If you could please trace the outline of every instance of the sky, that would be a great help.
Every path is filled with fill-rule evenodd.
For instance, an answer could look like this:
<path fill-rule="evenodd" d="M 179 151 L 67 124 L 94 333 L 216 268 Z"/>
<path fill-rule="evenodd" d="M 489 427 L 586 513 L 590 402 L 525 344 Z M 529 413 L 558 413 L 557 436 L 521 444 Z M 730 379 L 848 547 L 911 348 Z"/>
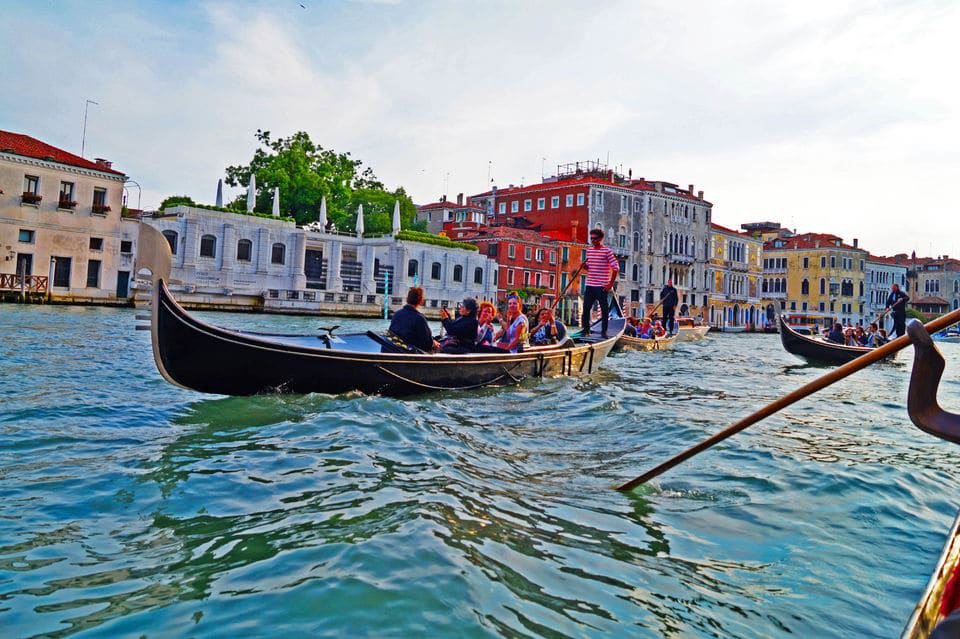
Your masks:
<path fill-rule="evenodd" d="M 0 128 L 30 135 L 79 154 L 85 101 L 90 99 L 85 156 L 107 158 L 143 187 L 130 189 L 131 206 L 156 207 L 166 195 L 186 194 L 210 204 L 226 166 L 250 161 L 258 128 L 282 137 L 303 129 L 321 146 L 350 152 L 390 187 L 403 186 L 418 204 L 488 190 L 488 173 L 498 185 L 535 183 L 562 163 L 599 159 L 636 176 L 695 186 L 714 204 L 714 221 L 735 228 L 745 222 L 774 220 L 799 231 L 834 233 L 877 254 L 960 255 L 960 215 L 955 200 L 960 172 L 960 91 L 954 69 L 960 53 L 960 2 L 921 0 L 775 3 L 767 1 L 479 2 L 276 0 L 268 3 L 86 2 L 7 2 L 0 9 Z"/>

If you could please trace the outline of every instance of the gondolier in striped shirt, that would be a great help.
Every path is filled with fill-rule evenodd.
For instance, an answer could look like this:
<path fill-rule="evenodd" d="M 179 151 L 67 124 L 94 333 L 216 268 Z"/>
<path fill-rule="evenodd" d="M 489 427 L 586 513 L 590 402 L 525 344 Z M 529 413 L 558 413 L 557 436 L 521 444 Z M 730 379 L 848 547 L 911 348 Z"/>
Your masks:
<path fill-rule="evenodd" d="M 600 229 L 591 229 L 590 234 L 591 246 L 586 249 L 586 259 L 584 263 L 587 273 L 582 316 L 582 323 L 583 335 L 589 335 L 591 314 L 594 303 L 599 303 L 601 312 L 601 336 L 606 339 L 607 335 L 609 308 L 608 294 L 612 289 L 619 271 L 619 264 L 611 249 L 603 245 L 604 232 Z"/>

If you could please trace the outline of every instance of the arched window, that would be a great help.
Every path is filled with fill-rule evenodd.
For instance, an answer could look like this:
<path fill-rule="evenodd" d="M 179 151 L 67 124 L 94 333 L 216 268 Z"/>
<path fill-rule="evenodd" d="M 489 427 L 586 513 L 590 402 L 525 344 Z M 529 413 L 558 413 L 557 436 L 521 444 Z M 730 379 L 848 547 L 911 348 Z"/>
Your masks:
<path fill-rule="evenodd" d="M 455 265 L 453 271 L 453 282 L 463 282 L 463 267 L 460 265 Z"/>
<path fill-rule="evenodd" d="M 177 253 L 178 235 L 176 231 L 170 230 L 163 230 L 162 234 L 168 242 L 172 254 L 176 255 Z"/>
<path fill-rule="evenodd" d="M 641 241 L 641 237 L 639 232 L 634 232 L 633 237 L 633 252 L 637 252 L 641 250 L 640 241 Z"/>
<path fill-rule="evenodd" d="M 803 279 L 801 285 L 801 295 L 809 295 L 809 282 L 807 279 Z"/>
<path fill-rule="evenodd" d="M 864 285 L 863 281 L 860 281 L 859 286 L 859 296 L 862 298 L 864 295 Z"/>
<path fill-rule="evenodd" d="M 408 266 L 407 273 L 408 277 L 416 277 L 418 274 L 418 261 L 415 259 L 410 259 L 408 262 Z"/>
<path fill-rule="evenodd" d="M 474 271 L 474 284 L 483 284 L 483 268 L 477 267 Z"/>
<path fill-rule="evenodd" d="M 639 279 L 639 268 L 640 270 L 639 264 L 634 264 L 632 268 L 632 280 L 634 281 L 638 281 Z"/>
<path fill-rule="evenodd" d="M 216 256 L 216 238 L 212 235 L 203 235 L 201 238 L 199 255 L 202 257 L 208 257 L 212 258 Z"/>
<path fill-rule="evenodd" d="M 441 264 L 438 262 L 433 262 L 431 268 L 431 278 L 435 280 L 441 279 Z"/>
<path fill-rule="evenodd" d="M 252 258 L 252 241 L 247 239 L 242 239 L 238 241 L 237 248 L 237 261 L 244 261 L 249 262 Z"/>
<path fill-rule="evenodd" d="M 285 264 L 285 245 L 281 243 L 274 243 L 272 247 L 271 256 L 271 263 L 280 265 Z"/>

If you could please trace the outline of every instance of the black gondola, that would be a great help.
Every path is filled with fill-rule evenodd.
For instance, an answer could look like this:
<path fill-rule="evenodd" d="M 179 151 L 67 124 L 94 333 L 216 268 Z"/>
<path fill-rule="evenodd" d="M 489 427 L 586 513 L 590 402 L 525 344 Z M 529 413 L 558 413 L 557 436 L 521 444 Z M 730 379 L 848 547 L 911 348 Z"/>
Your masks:
<path fill-rule="evenodd" d="M 151 330 L 154 358 L 160 373 L 170 382 L 195 391 L 228 395 L 248 395 L 270 393 L 341 393 L 354 391 L 397 396 L 435 391 L 476 389 L 487 386 L 514 384 L 529 377 L 586 375 L 593 372 L 614 346 L 626 323 L 621 316 L 610 318 L 610 338 L 574 337 L 557 345 L 527 348 L 523 353 L 480 353 L 463 355 L 423 354 L 383 334 L 333 335 L 331 330 L 319 335 L 281 335 L 232 330 L 204 323 L 183 309 L 173 297 L 167 285 L 171 268 L 171 253 L 167 241 L 155 228 L 145 225 L 140 228 L 137 271 L 139 277 L 148 271 L 152 282 L 152 310 L 149 318 Z"/>
<path fill-rule="evenodd" d="M 874 349 L 867 347 L 856 347 L 834 344 L 818 338 L 801 334 L 789 326 L 782 315 L 778 319 L 780 326 L 780 336 L 783 347 L 789 352 L 813 362 L 831 364 L 844 364 Z"/>

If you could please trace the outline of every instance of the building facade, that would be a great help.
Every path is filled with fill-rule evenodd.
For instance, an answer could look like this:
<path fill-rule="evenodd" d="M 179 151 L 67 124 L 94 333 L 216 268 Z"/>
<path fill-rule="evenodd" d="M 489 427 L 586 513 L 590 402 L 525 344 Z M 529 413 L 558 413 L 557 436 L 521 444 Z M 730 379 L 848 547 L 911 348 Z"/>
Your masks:
<path fill-rule="evenodd" d="M 325 222 L 298 228 L 293 221 L 249 215 L 243 213 L 179 205 L 142 221 L 162 231 L 173 251 L 172 292 L 184 305 L 202 308 L 230 308 L 326 314 L 381 315 L 384 307 L 401 307 L 407 288 L 417 285 L 425 289 L 425 311 L 434 317 L 442 306 L 455 307 L 464 296 L 495 300 L 497 280 L 496 263 L 469 245 L 440 245 L 398 239 L 399 221 L 395 216 L 395 232 L 376 236 L 327 229 Z"/>
<path fill-rule="evenodd" d="M 703 319 L 714 327 L 724 330 L 752 330 L 767 323 L 766 310 L 761 295 L 763 275 L 762 261 L 763 257 L 763 241 L 748 233 L 737 231 L 712 223 L 707 281 L 709 307 Z"/>
<path fill-rule="evenodd" d="M 845 244 L 841 238 L 835 235 L 814 233 L 796 234 L 782 228 L 778 234 L 764 243 L 763 264 L 764 277 L 761 288 L 761 295 L 779 304 L 779 310 L 791 314 L 802 314 L 824 324 L 837 321 L 854 325 L 868 320 L 865 302 L 865 276 L 868 253 L 858 246 L 858 240 L 854 239 L 852 245 Z"/>
<path fill-rule="evenodd" d="M 4 252 L 0 264 L 0 294 L 17 294 L 22 289 L 26 295 L 48 297 L 55 301 L 82 303 L 127 303 L 136 241 L 136 222 L 122 220 L 123 189 L 127 177 L 103 159 L 88 160 L 26 135 L 0 131 L 0 248 Z"/>
<path fill-rule="evenodd" d="M 448 201 L 444 195 L 438 202 L 417 206 L 417 220 L 426 224 L 426 231 L 433 234 L 438 235 L 442 233 L 446 223 L 458 223 L 464 228 L 471 228 L 475 229 L 486 224 L 486 214 L 485 209 L 470 202 L 464 202 L 464 197 L 462 193 L 457 196 L 456 203 Z"/>
<path fill-rule="evenodd" d="M 470 197 L 471 201 L 484 209 L 491 224 L 525 227 L 580 247 L 586 247 L 590 229 L 597 228 L 604 230 L 606 243 L 617 256 L 621 266 L 618 290 L 624 310 L 633 315 L 642 315 L 647 305 L 655 304 L 666 281 L 672 279 L 680 294 L 680 313 L 695 314 L 706 306 L 709 229 L 712 205 L 691 185 L 685 190 L 671 183 L 619 175 L 596 163 L 585 162 L 558 167 L 557 175 L 535 185 L 496 189 Z M 569 275 L 575 266 L 572 262 L 564 271 Z"/>
<path fill-rule="evenodd" d="M 906 291 L 910 297 L 910 303 L 912 307 L 927 316 L 935 316 L 960 307 L 960 261 L 947 255 L 935 257 L 918 257 L 914 253 L 909 256 L 905 254 L 899 254 L 890 258 L 893 262 L 906 268 Z"/>

